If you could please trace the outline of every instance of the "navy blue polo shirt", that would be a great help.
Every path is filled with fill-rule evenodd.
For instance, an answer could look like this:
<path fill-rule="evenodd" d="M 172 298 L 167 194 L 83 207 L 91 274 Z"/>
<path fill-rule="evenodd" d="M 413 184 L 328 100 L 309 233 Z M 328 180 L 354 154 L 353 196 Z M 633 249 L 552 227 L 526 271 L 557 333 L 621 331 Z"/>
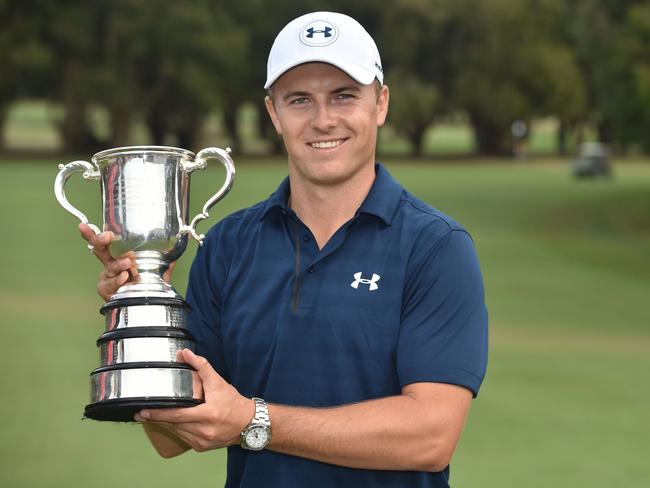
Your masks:
<path fill-rule="evenodd" d="M 270 403 L 314 407 L 327 407 L 400 394 L 401 388 L 413 382 L 439 382 L 460 385 L 477 394 L 487 366 L 487 318 L 481 274 L 471 238 L 458 223 L 406 192 L 381 165 L 377 165 L 374 185 L 353 218 L 341 227 L 320 251 L 312 234 L 287 205 L 291 187 L 287 178 L 267 200 L 223 219 L 210 230 L 191 267 L 187 298 L 192 308 L 189 328 L 198 340 L 197 352 L 208 359 L 215 369 L 245 397 L 260 396 Z M 229 447 L 227 486 L 283 487 L 447 487 L 448 469 L 440 473 L 359 470 L 336 466 L 268 451 L 250 452 L 237 447 Z"/>

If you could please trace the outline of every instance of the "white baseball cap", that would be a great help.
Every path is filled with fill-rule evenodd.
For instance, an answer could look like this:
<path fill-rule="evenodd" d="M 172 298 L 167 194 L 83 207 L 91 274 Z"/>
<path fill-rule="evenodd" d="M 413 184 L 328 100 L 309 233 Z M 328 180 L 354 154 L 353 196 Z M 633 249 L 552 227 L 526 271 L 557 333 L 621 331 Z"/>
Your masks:
<path fill-rule="evenodd" d="M 307 62 L 324 62 L 335 66 L 363 85 L 370 85 L 376 77 L 383 85 L 383 72 L 379 53 L 375 42 L 362 25 L 347 15 L 331 12 L 315 12 L 296 18 L 285 26 L 277 36 L 270 51 L 267 66 L 267 78 L 264 88 L 268 89 L 282 74 L 294 67 Z"/>

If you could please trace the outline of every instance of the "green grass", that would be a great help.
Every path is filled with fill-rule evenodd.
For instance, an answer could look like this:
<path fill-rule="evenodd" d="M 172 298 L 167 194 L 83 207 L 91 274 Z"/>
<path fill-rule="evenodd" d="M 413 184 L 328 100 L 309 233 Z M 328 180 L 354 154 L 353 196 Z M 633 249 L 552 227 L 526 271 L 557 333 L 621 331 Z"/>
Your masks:
<path fill-rule="evenodd" d="M 565 162 L 522 164 L 500 161 L 448 165 L 387 161 L 390 171 L 417 195 L 464 223 L 474 236 L 484 272 L 491 323 L 491 351 L 488 375 L 474 406 L 451 468 L 453 487 L 646 487 L 650 476 L 647 460 L 650 425 L 648 421 L 650 366 L 650 259 L 650 163 L 646 161 L 617 163 L 611 181 L 574 181 Z M 56 204 L 52 190 L 58 161 L 0 161 L 2 239 L 0 297 L 4 346 L 1 362 L 3 366 L 0 441 L 0 487 L 78 487 L 223 485 L 225 460 L 224 452 L 189 453 L 172 460 L 158 459 L 137 426 L 81 421 L 81 412 L 87 400 L 88 374 L 100 361 L 94 343 L 103 326 L 94 289 L 100 268 L 78 237 L 75 219 Z M 285 173 L 284 162 L 246 162 L 235 155 L 239 175 L 231 194 L 214 209 L 201 231 L 233 210 L 267 197 Z M 68 198 L 98 224 L 100 199 L 97 183 L 74 178 L 69 183 Z M 223 177 L 217 167 L 192 175 L 192 209 L 196 213 Z M 194 246 L 182 258 L 173 282 L 183 293 Z"/>

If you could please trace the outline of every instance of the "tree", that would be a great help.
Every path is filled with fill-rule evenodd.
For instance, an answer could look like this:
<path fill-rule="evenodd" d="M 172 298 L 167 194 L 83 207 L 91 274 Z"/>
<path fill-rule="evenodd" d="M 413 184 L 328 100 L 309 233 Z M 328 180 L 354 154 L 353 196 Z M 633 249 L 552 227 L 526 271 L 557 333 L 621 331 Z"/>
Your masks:
<path fill-rule="evenodd" d="M 650 44 L 650 4 L 645 3 L 633 6 L 627 14 L 625 38 L 631 62 L 630 67 L 632 74 L 635 97 L 638 102 L 637 107 L 639 114 L 639 123 L 632 128 L 631 137 L 642 145 L 646 153 L 650 153 L 650 52 L 648 48 Z"/>
<path fill-rule="evenodd" d="M 107 109 L 110 116 L 111 134 L 109 144 L 116 146 L 128 144 L 134 117 L 143 116 L 150 129 L 155 143 L 162 144 L 167 133 L 175 134 L 181 145 L 195 147 L 199 130 L 206 115 L 217 102 L 216 87 L 219 59 L 225 55 L 222 45 L 225 36 L 219 29 L 220 18 L 212 14 L 210 2 L 195 0 L 181 3 L 152 0 L 145 2 L 131 0 L 119 2 L 108 2 L 102 9 L 102 16 L 98 18 L 97 45 L 98 60 L 89 84 L 94 101 Z"/>
<path fill-rule="evenodd" d="M 33 15 L 33 9 L 38 7 L 39 2 L 30 1 L 20 2 L 12 2 L 8 0 L 0 0 L 0 74 L 0 130 L 0 148 L 3 148 L 3 129 L 7 113 L 12 103 L 19 98 L 29 95 L 37 95 L 44 96 L 47 92 L 49 78 L 47 74 L 52 69 L 52 57 L 47 45 L 39 38 L 38 34 L 43 25 L 43 20 Z"/>
<path fill-rule="evenodd" d="M 440 109 L 440 98 L 438 89 L 431 83 L 420 80 L 415 74 L 392 71 L 391 76 L 390 90 L 391 98 L 389 120 L 395 131 L 407 137 L 411 144 L 411 156 L 418 157 L 422 155 L 424 134 L 433 122 L 436 115 Z"/>
<path fill-rule="evenodd" d="M 246 68 L 246 56 L 250 49 L 248 33 L 233 16 L 232 10 L 227 2 L 211 2 L 199 0 L 168 5 L 162 18 L 151 19 L 147 29 L 151 34 L 145 83 L 156 88 L 146 99 L 143 109 L 146 115 L 148 124 L 155 139 L 160 140 L 165 133 L 175 134 L 182 147 L 196 147 L 203 122 L 210 111 L 219 108 L 223 113 L 234 99 L 241 100 L 232 94 L 244 88 L 249 74 Z M 185 32 L 183 36 L 168 36 L 173 31 Z M 237 139 L 236 131 L 231 131 L 231 138 Z"/>
<path fill-rule="evenodd" d="M 72 0 L 63 4 L 42 0 L 35 6 L 31 4 L 29 16 L 33 19 L 40 19 L 40 28 L 35 38 L 45 44 L 52 59 L 52 67 L 42 78 L 48 82 L 47 98 L 52 101 L 61 102 L 63 106 L 63 118 L 59 121 L 58 126 L 65 150 L 71 152 L 97 149 L 99 143 L 92 131 L 87 118 L 87 110 L 92 100 L 90 82 L 96 63 L 96 52 L 94 39 L 97 11 L 90 8 L 93 4 L 78 0 Z"/>
<path fill-rule="evenodd" d="M 576 63 L 569 48 L 555 33 L 557 1 L 521 0 L 514 2 L 502 0 L 485 0 L 479 4 L 466 0 L 459 4 L 459 17 L 454 22 L 456 30 L 450 39 L 455 61 L 452 95 L 456 104 L 467 111 L 474 131 L 479 152 L 486 154 L 509 154 L 511 145 L 510 126 L 513 121 L 566 110 L 565 119 L 577 116 L 583 109 L 584 90 Z"/>
<path fill-rule="evenodd" d="M 612 143 L 622 151 L 632 144 L 639 144 L 649 150 L 648 131 L 650 124 L 650 108 L 647 103 L 648 72 L 650 61 L 648 46 L 650 39 L 650 8 L 646 2 L 637 0 L 587 0 L 576 3 L 570 11 L 569 29 L 580 65 L 588 85 L 589 101 L 593 108 L 591 116 L 598 128 L 599 136 L 602 141 Z"/>

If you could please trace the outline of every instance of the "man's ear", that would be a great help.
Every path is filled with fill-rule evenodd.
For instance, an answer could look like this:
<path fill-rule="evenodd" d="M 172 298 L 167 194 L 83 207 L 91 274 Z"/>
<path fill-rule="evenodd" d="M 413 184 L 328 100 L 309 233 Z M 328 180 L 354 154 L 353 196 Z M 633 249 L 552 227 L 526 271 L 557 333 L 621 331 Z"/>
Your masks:
<path fill-rule="evenodd" d="M 377 98 L 377 126 L 380 127 L 384 125 L 387 116 L 389 103 L 389 89 L 387 85 L 383 85 L 380 90 L 379 94 Z"/>
<path fill-rule="evenodd" d="M 278 135 L 282 135 L 281 125 L 280 125 L 278 116 L 274 106 L 273 101 L 271 97 L 267 95 L 264 100 L 267 111 L 270 117 L 276 131 Z"/>

